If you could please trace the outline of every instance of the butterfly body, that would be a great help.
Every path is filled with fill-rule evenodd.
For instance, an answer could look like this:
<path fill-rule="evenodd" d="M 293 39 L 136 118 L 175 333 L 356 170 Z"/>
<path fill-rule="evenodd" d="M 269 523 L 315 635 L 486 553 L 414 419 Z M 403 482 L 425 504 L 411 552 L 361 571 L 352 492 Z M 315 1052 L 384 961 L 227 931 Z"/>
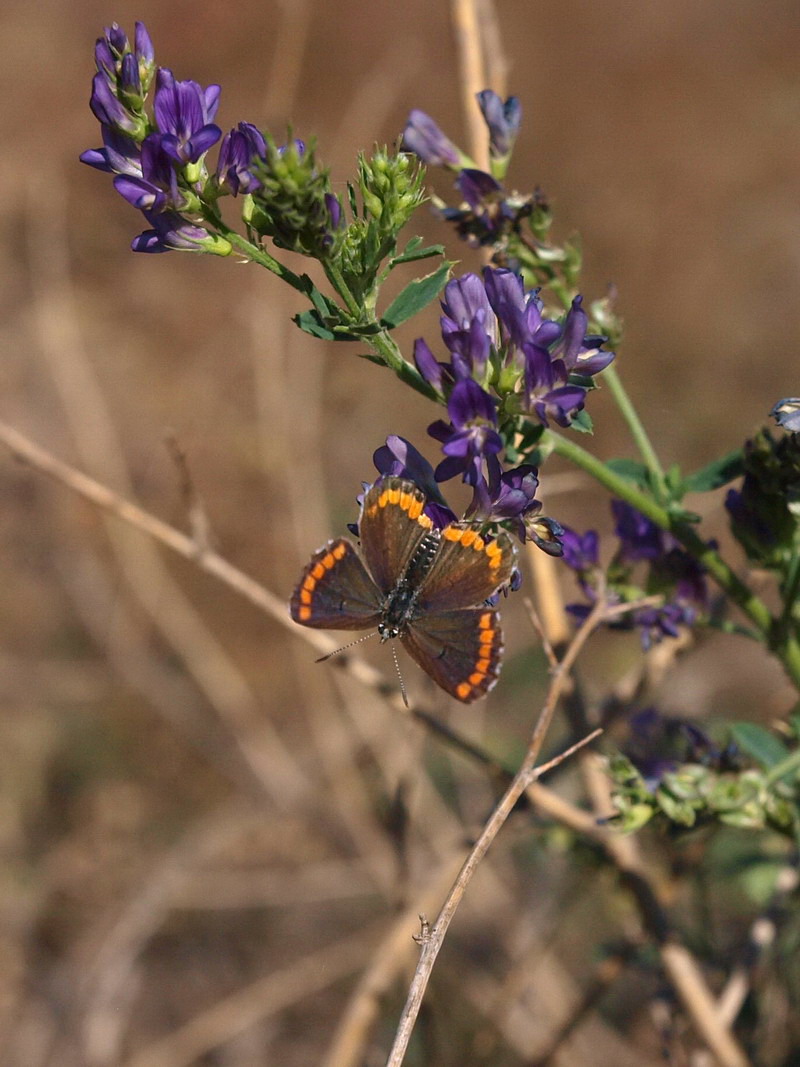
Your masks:
<path fill-rule="evenodd" d="M 510 579 L 516 558 L 511 540 L 504 532 L 489 542 L 472 526 L 454 523 L 438 531 L 424 511 L 425 495 L 412 481 L 389 476 L 376 482 L 365 495 L 358 527 L 363 560 L 351 541 L 342 538 L 329 542 L 312 557 L 291 599 L 290 612 L 296 622 L 317 628 L 353 630 L 376 628 L 382 641 L 398 638 L 412 657 L 442 688 L 462 702 L 470 702 L 488 693 L 499 673 L 503 648 L 498 612 L 484 602 Z"/>

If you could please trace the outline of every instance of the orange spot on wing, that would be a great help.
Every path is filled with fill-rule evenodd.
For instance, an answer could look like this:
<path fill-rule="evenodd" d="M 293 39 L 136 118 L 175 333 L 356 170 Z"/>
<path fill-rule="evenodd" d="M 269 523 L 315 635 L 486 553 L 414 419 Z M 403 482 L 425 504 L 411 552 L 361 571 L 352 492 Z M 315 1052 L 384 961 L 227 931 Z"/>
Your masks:
<path fill-rule="evenodd" d="M 471 691 L 472 687 L 468 682 L 462 682 L 457 686 L 455 691 L 458 698 L 464 700 L 468 697 Z"/>
<path fill-rule="evenodd" d="M 298 613 L 298 621 L 304 622 L 311 618 L 312 612 L 310 607 L 304 606 L 300 606 Z"/>
<path fill-rule="evenodd" d="M 344 541 L 335 546 L 333 550 L 333 554 L 337 560 L 341 560 L 346 553 L 347 549 L 347 545 Z"/>
<path fill-rule="evenodd" d="M 301 604 L 307 605 L 311 604 L 312 600 L 312 595 L 310 589 L 302 588 L 300 592 L 300 597 L 299 597 Z"/>
<path fill-rule="evenodd" d="M 324 560 L 316 563 L 310 573 L 310 577 L 313 577 L 317 581 L 324 576 L 326 569 Z"/>

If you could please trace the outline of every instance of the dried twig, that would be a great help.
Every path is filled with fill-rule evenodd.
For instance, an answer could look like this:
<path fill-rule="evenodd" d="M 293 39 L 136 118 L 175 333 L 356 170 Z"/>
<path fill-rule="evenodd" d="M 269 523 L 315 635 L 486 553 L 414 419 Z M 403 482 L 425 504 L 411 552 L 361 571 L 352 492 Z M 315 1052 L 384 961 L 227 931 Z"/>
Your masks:
<path fill-rule="evenodd" d="M 495 809 L 467 858 L 436 920 L 424 940 L 420 957 L 386 1067 L 401 1067 L 432 970 L 450 924 L 472 877 L 508 817 L 527 787 L 545 771 L 566 758 L 601 732 L 596 731 L 555 760 L 538 768 L 535 764 L 571 669 L 582 647 L 602 617 L 605 607 L 605 600 L 601 597 L 576 633 L 552 679 L 545 704 L 534 727 L 525 758 L 507 791 Z"/>

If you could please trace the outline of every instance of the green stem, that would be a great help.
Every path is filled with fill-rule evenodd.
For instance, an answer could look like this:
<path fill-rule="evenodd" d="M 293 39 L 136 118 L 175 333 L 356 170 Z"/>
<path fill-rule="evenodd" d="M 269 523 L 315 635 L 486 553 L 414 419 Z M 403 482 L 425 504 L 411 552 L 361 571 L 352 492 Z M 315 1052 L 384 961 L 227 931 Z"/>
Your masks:
<path fill-rule="evenodd" d="M 402 355 L 399 348 L 387 330 L 381 330 L 379 333 L 365 337 L 365 341 L 380 357 L 382 362 L 397 375 L 399 379 L 423 396 L 440 404 L 444 402 L 442 397 L 435 388 L 424 379 L 415 366 L 407 361 Z"/>
<path fill-rule="evenodd" d="M 304 279 L 282 264 L 261 247 L 252 243 L 235 231 L 228 228 L 215 213 L 207 211 L 205 213 L 207 219 L 217 231 L 219 235 L 224 237 L 233 247 L 248 259 L 259 264 L 272 272 L 299 292 L 308 295 L 308 284 Z"/>
<path fill-rule="evenodd" d="M 330 282 L 343 301 L 354 322 L 360 322 L 363 318 L 363 310 L 351 292 L 337 264 L 327 261 L 321 261 L 327 277 Z"/>
<path fill-rule="evenodd" d="M 414 366 L 404 359 L 398 347 L 387 331 L 382 329 L 378 333 L 364 337 L 364 342 L 380 357 L 380 361 L 396 374 L 398 378 L 426 398 L 442 403 L 443 399 L 436 389 L 425 380 Z M 206 220 L 241 254 L 269 270 L 303 295 L 308 296 L 308 282 L 283 265 L 261 247 L 254 244 L 226 226 L 219 216 L 210 211 L 206 211 Z M 361 317 L 361 312 L 339 271 L 328 264 L 324 267 L 328 277 L 338 294 L 346 303 L 348 312 L 355 318 Z"/>
<path fill-rule="evenodd" d="M 665 499 L 666 495 L 665 491 L 664 472 L 647 433 L 624 387 L 614 364 L 606 368 L 602 375 L 603 382 L 607 384 L 640 453 L 652 476 L 654 486 L 658 492 L 660 499 Z"/>

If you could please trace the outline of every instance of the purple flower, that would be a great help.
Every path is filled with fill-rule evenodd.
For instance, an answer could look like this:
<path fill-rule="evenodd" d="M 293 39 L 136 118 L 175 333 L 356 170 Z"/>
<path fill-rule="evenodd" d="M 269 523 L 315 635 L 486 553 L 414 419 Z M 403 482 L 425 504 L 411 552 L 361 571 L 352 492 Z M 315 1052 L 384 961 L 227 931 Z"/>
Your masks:
<path fill-rule="evenodd" d="M 604 339 L 587 334 L 588 317 L 582 308 L 582 296 L 578 295 L 574 299 L 565 319 L 561 335 L 551 350 L 553 354 L 560 357 L 569 373 L 575 373 L 585 376 L 591 376 L 603 370 L 614 358 L 614 353 L 599 350 Z"/>
<path fill-rule="evenodd" d="M 140 146 L 134 139 L 108 126 L 101 127 L 104 144 L 103 148 L 88 150 L 81 154 L 80 161 L 99 170 L 112 173 L 141 176 Z"/>
<path fill-rule="evenodd" d="M 613 500 L 612 508 L 616 523 L 616 533 L 620 543 L 608 572 L 607 598 L 610 605 L 628 602 L 644 597 L 657 598 L 655 603 L 647 603 L 609 621 L 610 628 L 625 630 L 638 629 L 644 650 L 665 638 L 678 636 L 681 626 L 691 625 L 695 621 L 698 610 L 706 608 L 708 599 L 705 572 L 695 559 L 683 551 L 672 536 L 658 528 L 636 509 L 621 501 Z M 568 609 L 576 618 L 584 618 L 597 598 L 596 586 L 599 563 L 599 547 L 597 533 L 589 530 L 584 536 L 568 529 L 563 536 L 564 560 L 576 573 L 581 590 L 589 604 L 570 605 Z M 638 592 L 634 573 L 640 564 L 646 564 L 644 589 Z"/>
<path fill-rule="evenodd" d="M 413 355 L 416 366 L 423 378 L 441 394 L 445 382 L 451 384 L 454 380 L 453 369 L 449 364 L 439 363 L 423 338 L 417 338 L 414 343 Z"/>
<path fill-rule="evenodd" d="M 154 100 L 154 113 L 164 151 L 179 164 L 194 163 L 221 137 L 221 129 L 212 122 L 219 104 L 220 90 L 219 85 L 212 85 L 203 90 L 199 84 L 191 80 L 176 81 L 171 71 L 166 68 L 159 68 L 156 78 L 156 90 Z"/>
<path fill-rule="evenodd" d="M 486 89 L 477 94 L 477 100 L 490 134 L 490 152 L 493 159 L 501 159 L 510 155 L 521 123 L 521 106 L 517 97 L 510 97 L 504 102 L 494 91 Z"/>
<path fill-rule="evenodd" d="M 632 562 L 643 560 L 654 560 L 664 555 L 674 544 L 673 539 L 632 506 L 620 500 L 611 501 L 612 512 L 616 521 L 615 532 L 620 541 L 620 557 L 624 560 Z"/>
<path fill-rule="evenodd" d="M 487 456 L 496 455 L 502 451 L 503 443 L 497 431 L 496 402 L 475 381 L 469 379 L 456 382 L 448 401 L 448 411 L 451 421 L 450 425 L 439 419 L 429 426 L 428 433 L 441 442 L 446 457 L 436 469 L 435 477 L 438 482 L 445 481 L 462 473 L 464 482 L 475 487 L 483 477 L 482 465 Z"/>
<path fill-rule="evenodd" d="M 643 607 L 633 611 L 621 621 L 624 629 L 634 627 L 638 629 L 643 650 L 647 651 L 654 645 L 660 643 L 664 637 L 679 637 L 680 625 L 691 625 L 695 618 L 695 612 L 690 606 L 668 601 L 661 606 Z"/>
<path fill-rule="evenodd" d="M 154 71 L 153 47 L 146 29 L 142 23 L 137 22 L 134 48 L 132 51 L 125 32 L 115 23 L 105 29 L 103 37 L 98 39 L 95 46 L 95 61 L 97 72 L 93 79 L 90 108 L 104 127 L 142 139 L 146 132 L 147 124 L 142 108 Z"/>
<path fill-rule="evenodd" d="M 158 134 L 151 134 L 142 142 L 140 162 L 141 170 L 139 175 L 132 173 L 123 173 L 114 178 L 114 186 L 121 195 L 136 208 L 144 212 L 155 213 L 170 209 L 180 211 L 186 206 L 186 199 L 178 184 L 178 177 L 171 157 L 164 149 L 162 136 Z"/>
<path fill-rule="evenodd" d="M 171 212 L 152 213 L 145 211 L 145 217 L 151 223 L 153 228 L 142 233 L 133 240 L 131 247 L 134 252 L 159 253 L 170 251 L 209 252 L 222 255 L 230 254 L 231 246 L 223 238 L 215 237 L 202 228 L 191 224 L 178 214 Z"/>
<path fill-rule="evenodd" d="M 432 520 L 436 528 L 440 529 L 456 520 L 456 515 L 445 503 L 435 479 L 433 467 L 411 443 L 396 434 L 387 437 L 386 444 L 375 451 L 373 459 L 376 468 L 381 474 L 406 478 L 414 482 L 425 494 L 427 499 L 424 511 Z"/>
<path fill-rule="evenodd" d="M 769 413 L 782 428 L 792 433 L 800 432 L 800 398 L 792 397 L 786 397 L 776 403 Z"/>
<path fill-rule="evenodd" d="M 664 774 L 675 770 L 683 763 L 698 763 L 720 770 L 731 769 L 733 753 L 729 747 L 722 751 L 696 724 L 681 718 L 670 718 L 663 715 L 653 706 L 633 714 L 629 720 L 630 737 L 623 750 L 643 776 L 647 788 L 652 792 L 656 791 Z"/>
<path fill-rule="evenodd" d="M 539 484 L 537 467 L 525 464 L 502 473 L 496 454 L 486 455 L 488 474 L 488 483 L 481 477 L 474 487 L 473 500 L 466 513 L 471 519 L 501 523 L 514 532 L 521 542 L 532 541 L 550 555 L 560 556 L 563 550 L 561 542 L 563 528 L 553 519 L 540 516 L 541 502 L 534 498 Z"/>
<path fill-rule="evenodd" d="M 442 217 L 453 225 L 458 235 L 474 248 L 489 245 L 501 246 L 508 235 L 519 231 L 520 222 L 533 212 L 535 197 L 531 196 L 525 197 L 509 194 L 492 175 L 474 168 L 465 168 L 460 171 L 456 183 L 464 200 L 458 208 L 447 207 L 443 202 L 434 199 Z"/>
<path fill-rule="evenodd" d="M 432 118 L 420 109 L 415 109 L 410 112 L 402 137 L 401 147 L 406 151 L 415 153 L 425 164 L 458 168 L 461 158 L 461 154 L 454 144 L 447 138 Z"/>
<path fill-rule="evenodd" d="M 454 379 L 474 378 L 479 381 L 484 381 L 487 364 L 491 351 L 497 340 L 496 320 L 488 301 L 485 289 L 479 276 L 470 273 L 451 281 L 446 285 L 442 307 L 444 315 L 440 318 L 442 337 L 451 354 Z"/>
<path fill-rule="evenodd" d="M 237 128 L 232 130 L 223 138 L 220 148 L 217 169 L 217 181 L 220 188 L 228 188 L 235 197 L 241 192 L 249 193 L 261 187 L 261 183 L 254 175 L 251 168 L 254 161 L 266 162 L 266 144 L 263 134 L 254 124 L 240 121 Z"/>
<path fill-rule="evenodd" d="M 562 540 L 564 549 L 563 556 L 564 563 L 573 570 L 581 574 L 595 570 L 599 564 L 599 537 L 596 531 L 588 530 L 582 535 L 568 527 L 563 530 Z"/>
<path fill-rule="evenodd" d="M 134 115 L 121 103 L 104 73 L 97 72 L 93 79 L 90 100 L 90 107 L 94 115 L 103 126 L 115 130 L 132 135 L 142 133 L 144 126 L 142 118 Z"/>

